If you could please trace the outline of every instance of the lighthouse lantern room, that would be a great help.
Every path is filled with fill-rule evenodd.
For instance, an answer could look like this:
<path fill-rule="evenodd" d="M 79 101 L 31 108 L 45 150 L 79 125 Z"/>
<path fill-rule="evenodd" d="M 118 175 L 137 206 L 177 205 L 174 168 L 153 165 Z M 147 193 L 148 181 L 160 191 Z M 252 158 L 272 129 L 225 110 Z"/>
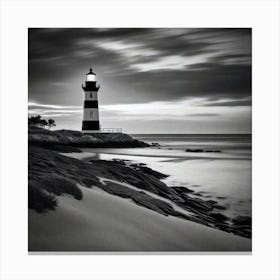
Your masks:
<path fill-rule="evenodd" d="M 96 78 L 96 74 L 90 68 L 90 72 L 86 74 L 86 78 L 85 85 L 81 85 L 84 91 L 84 100 L 83 113 L 82 132 L 87 133 L 95 133 L 100 132 L 99 112 L 98 107 L 98 91 L 100 87 L 97 83 Z"/>

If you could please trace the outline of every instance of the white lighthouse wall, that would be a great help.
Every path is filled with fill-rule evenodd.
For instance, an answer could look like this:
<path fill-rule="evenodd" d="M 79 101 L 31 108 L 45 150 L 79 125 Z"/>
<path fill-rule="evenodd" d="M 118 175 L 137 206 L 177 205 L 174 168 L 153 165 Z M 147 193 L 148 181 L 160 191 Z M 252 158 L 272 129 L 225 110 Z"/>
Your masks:
<path fill-rule="evenodd" d="M 83 120 L 88 121 L 98 121 L 99 119 L 99 115 L 98 108 L 84 108 L 83 115 Z"/>
<path fill-rule="evenodd" d="M 85 92 L 85 100 L 90 100 L 97 101 L 98 100 L 97 96 L 97 92 Z"/>

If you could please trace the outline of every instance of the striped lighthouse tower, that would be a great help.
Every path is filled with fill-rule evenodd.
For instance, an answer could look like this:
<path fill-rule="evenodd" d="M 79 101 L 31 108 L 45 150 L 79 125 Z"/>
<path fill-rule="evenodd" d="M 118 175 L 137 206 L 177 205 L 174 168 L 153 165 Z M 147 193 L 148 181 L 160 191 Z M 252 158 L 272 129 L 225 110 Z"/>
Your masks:
<path fill-rule="evenodd" d="M 98 107 L 98 96 L 97 94 L 100 87 L 97 83 L 96 78 L 96 74 L 92 72 L 92 70 L 90 67 L 90 72 L 86 74 L 86 78 L 85 85 L 81 85 L 84 91 L 84 100 L 83 113 L 82 132 L 89 133 L 93 133 L 100 132 L 99 114 Z"/>

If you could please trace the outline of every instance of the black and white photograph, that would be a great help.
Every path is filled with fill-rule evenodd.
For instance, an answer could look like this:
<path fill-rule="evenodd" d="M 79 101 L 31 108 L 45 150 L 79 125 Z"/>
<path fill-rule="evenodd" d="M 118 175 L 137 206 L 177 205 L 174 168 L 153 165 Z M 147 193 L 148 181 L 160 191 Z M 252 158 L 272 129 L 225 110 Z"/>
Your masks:
<path fill-rule="evenodd" d="M 252 28 L 28 28 L 28 251 L 34 252 L 178 252 L 250 252 L 252 248 L 252 171 L 251 166 L 252 152 Z"/>
<path fill-rule="evenodd" d="M 0 0 L 0 280 L 236 280 L 280 280 L 280 81 L 280 0 L 129 0 L 37 0 Z"/>

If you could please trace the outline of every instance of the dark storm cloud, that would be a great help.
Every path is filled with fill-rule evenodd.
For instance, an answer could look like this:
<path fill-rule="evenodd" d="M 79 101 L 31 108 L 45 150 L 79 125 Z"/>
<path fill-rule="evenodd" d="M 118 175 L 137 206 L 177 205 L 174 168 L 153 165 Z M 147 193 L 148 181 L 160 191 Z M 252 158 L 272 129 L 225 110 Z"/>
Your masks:
<path fill-rule="evenodd" d="M 120 41 L 124 40 L 129 43 L 138 43 L 145 44 L 145 46 L 160 51 L 161 55 L 174 54 L 174 53 L 191 55 L 203 52 L 207 47 L 211 46 L 211 43 L 202 41 L 184 39 L 185 35 L 185 29 L 177 29 L 184 33 L 177 34 L 171 29 L 146 29 L 142 28 L 128 29 L 124 28 L 102 29 L 82 29 L 78 28 L 70 29 L 58 29 L 54 28 L 44 29 L 29 29 L 29 60 L 44 59 L 44 58 L 54 60 L 61 57 L 63 58 L 70 55 L 75 55 L 79 49 L 88 49 L 87 46 L 78 44 L 82 41 L 91 41 L 91 42 L 103 40 L 109 41 Z M 98 49 L 90 49 L 94 53 L 98 53 Z"/>
<path fill-rule="evenodd" d="M 128 85 L 133 83 L 134 90 L 141 93 L 138 101 L 144 100 L 147 101 L 151 98 L 149 94 L 153 93 L 154 100 L 165 100 L 180 99 L 188 97 L 197 97 L 230 98 L 243 98 L 251 94 L 251 79 L 250 66 L 246 65 L 233 65 L 211 64 L 205 64 L 201 65 L 195 65 L 193 70 L 177 71 L 146 72 L 138 74 L 132 74 L 123 78 Z"/>
<path fill-rule="evenodd" d="M 79 50 L 90 51 L 90 55 L 99 55 L 101 51 L 97 48 L 92 48 L 79 43 L 82 41 L 87 41 L 89 40 L 93 42 L 102 39 L 121 40 L 122 38 L 126 38 L 132 34 L 134 38 L 139 33 L 143 35 L 147 33 L 149 29 L 111 29 L 107 30 L 103 29 L 74 28 L 73 29 L 69 28 L 49 28 L 45 29 L 37 28 L 31 28 L 29 31 L 29 62 L 40 61 L 45 59 L 51 62 L 55 61 L 61 58 L 66 58 L 70 59 L 75 57 L 79 58 Z"/>
<path fill-rule="evenodd" d="M 79 92 L 84 73 L 91 65 L 98 75 L 104 95 L 102 100 L 104 104 L 125 103 L 133 103 L 159 101 L 177 100 L 194 97 L 212 99 L 213 106 L 244 106 L 244 98 L 251 97 L 251 29 L 214 29 L 142 29 L 111 28 L 105 29 L 62 29 L 29 29 L 29 98 L 44 104 L 58 104 L 79 105 L 80 96 L 73 93 Z M 218 105 L 214 105 L 220 99 L 227 99 L 227 101 Z M 211 106 L 210 102 L 207 106 Z"/>

